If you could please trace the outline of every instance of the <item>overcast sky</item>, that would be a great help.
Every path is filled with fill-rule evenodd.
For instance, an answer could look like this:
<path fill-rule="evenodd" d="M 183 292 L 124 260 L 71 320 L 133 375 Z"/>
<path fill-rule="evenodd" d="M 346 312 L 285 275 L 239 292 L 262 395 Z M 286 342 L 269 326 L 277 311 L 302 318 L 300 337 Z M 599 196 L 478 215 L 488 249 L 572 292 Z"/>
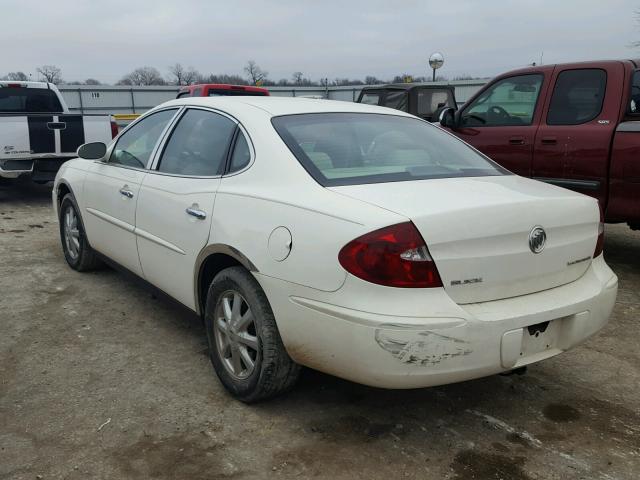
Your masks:
<path fill-rule="evenodd" d="M 106 0 L 96 1 L 62 0 L 37 2 L 0 0 L 0 75 L 17 70 L 35 74 L 36 66 L 53 63 L 61 68 L 64 80 L 82 80 L 92 77 L 111 84 L 138 66 L 152 65 L 166 75 L 168 66 L 176 62 L 194 67 L 203 73 L 224 73 L 241 74 L 247 60 L 252 59 L 269 72 L 269 79 L 291 78 L 292 71 L 300 71 L 312 79 L 344 77 L 363 78 L 367 75 L 389 78 L 397 74 L 408 73 L 415 76 L 427 74 L 427 59 L 432 51 L 442 51 L 446 62 L 439 73 L 450 78 L 457 75 L 489 76 L 539 60 L 543 51 L 543 63 L 591 59 L 640 57 L 640 49 L 631 49 L 628 44 L 640 39 L 640 30 L 634 12 L 640 8 L 640 0 L 500 0 L 396 1 L 382 0 L 348 1 L 272 0 L 268 1 L 234 0 Z"/>

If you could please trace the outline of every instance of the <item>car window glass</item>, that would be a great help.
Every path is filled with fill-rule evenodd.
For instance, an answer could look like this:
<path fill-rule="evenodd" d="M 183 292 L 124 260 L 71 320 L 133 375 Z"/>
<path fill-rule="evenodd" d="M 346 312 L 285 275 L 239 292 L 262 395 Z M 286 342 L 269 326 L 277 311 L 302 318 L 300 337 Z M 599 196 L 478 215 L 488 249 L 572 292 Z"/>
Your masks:
<path fill-rule="evenodd" d="M 408 96 L 406 91 L 399 92 L 388 92 L 385 99 L 384 106 L 395 109 L 405 111 L 407 110 L 407 98 Z"/>
<path fill-rule="evenodd" d="M 378 93 L 364 93 L 360 102 L 361 103 L 373 105 L 378 105 L 380 96 Z"/>
<path fill-rule="evenodd" d="M 122 165 L 139 168 L 146 168 L 149 159 L 163 130 L 176 113 L 177 109 L 170 109 L 161 111 L 150 115 L 142 119 L 122 134 L 118 140 L 110 156 L 109 163 Z"/>
<path fill-rule="evenodd" d="M 477 152 L 459 139 L 445 133 L 437 127 L 416 118 L 393 115 L 354 113 L 319 113 L 274 117 L 272 123 L 293 154 L 314 179 L 324 186 L 348 185 L 439 178 L 502 175 L 507 172 Z"/>
<path fill-rule="evenodd" d="M 635 114 L 640 114 L 640 71 L 634 72 L 631 88 L 631 97 L 629 107 L 629 112 Z"/>
<path fill-rule="evenodd" d="M 235 123 L 222 115 L 207 111 L 195 109 L 190 109 L 182 117 L 173 131 L 161 156 L 158 171 L 173 174 L 193 176 L 214 176 L 222 173 L 228 149 L 235 127 Z"/>
<path fill-rule="evenodd" d="M 242 131 L 239 131 L 235 144 L 234 150 L 232 155 L 230 164 L 229 173 L 232 173 L 240 170 L 244 168 L 250 163 L 251 155 L 248 143 Z"/>
<path fill-rule="evenodd" d="M 543 78 L 542 74 L 530 74 L 512 77 L 500 80 L 486 90 L 478 97 L 463 111 L 461 119 L 463 126 L 473 126 L 477 127 L 486 126 L 521 125 L 531 125 Z"/>
<path fill-rule="evenodd" d="M 453 102 L 450 97 L 451 97 L 450 92 L 424 89 L 418 91 L 418 100 L 417 111 L 418 115 L 431 115 L 439 108 L 447 106 L 454 107 Z"/>
<path fill-rule="evenodd" d="M 53 90 L 41 88 L 13 87 L 6 87 L 0 86 L 0 113 L 17 113 L 21 112 L 32 113 L 44 112 L 51 113 L 62 113 L 63 111 L 61 104 L 57 96 Z"/>
<path fill-rule="evenodd" d="M 565 70 L 558 75 L 552 96 L 547 117 L 547 125 L 575 125 L 589 122 L 598 116 L 602 108 L 606 85 L 606 71 L 599 69 Z"/>

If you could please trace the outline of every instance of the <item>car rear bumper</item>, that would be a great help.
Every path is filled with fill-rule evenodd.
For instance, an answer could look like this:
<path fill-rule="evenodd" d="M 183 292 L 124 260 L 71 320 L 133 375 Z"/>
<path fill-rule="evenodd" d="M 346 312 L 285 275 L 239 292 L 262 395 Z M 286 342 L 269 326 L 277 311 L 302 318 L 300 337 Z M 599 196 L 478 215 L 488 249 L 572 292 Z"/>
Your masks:
<path fill-rule="evenodd" d="M 7 178 L 16 178 L 22 175 L 30 175 L 34 181 L 52 181 L 63 163 L 73 157 L 37 157 L 35 158 L 30 158 L 10 159 L 0 160 L 0 177 Z"/>
<path fill-rule="evenodd" d="M 617 278 L 600 256 L 594 260 L 585 274 L 579 279 L 569 284 L 540 292 L 507 299 L 473 304 L 456 305 L 442 289 L 396 289 L 376 286 L 349 275 L 343 287 L 335 292 L 322 292 L 265 276 L 257 273 L 256 277 L 264 289 L 273 309 L 284 344 L 291 357 L 300 364 L 359 383 L 386 388 L 417 388 L 457 382 L 499 373 L 545 359 L 572 348 L 597 332 L 606 324 L 614 304 L 617 292 Z"/>

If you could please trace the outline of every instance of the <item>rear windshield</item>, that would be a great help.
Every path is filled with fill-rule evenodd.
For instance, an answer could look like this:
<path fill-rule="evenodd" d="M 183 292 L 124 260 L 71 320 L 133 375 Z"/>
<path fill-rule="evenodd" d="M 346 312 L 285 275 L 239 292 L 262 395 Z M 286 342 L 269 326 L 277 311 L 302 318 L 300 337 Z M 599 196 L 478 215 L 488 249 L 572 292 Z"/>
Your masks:
<path fill-rule="evenodd" d="M 52 90 L 40 88 L 10 87 L 0 87 L 0 113 L 40 113 L 44 112 L 51 113 L 62 113 L 63 109 L 57 96 Z"/>
<path fill-rule="evenodd" d="M 276 130 L 292 152 L 313 178 L 324 186 L 350 185 L 438 178 L 504 175 L 510 173 L 453 136 L 426 122 L 415 118 L 380 114 L 340 113 L 322 113 L 282 116 L 273 118 L 272 122 Z"/>

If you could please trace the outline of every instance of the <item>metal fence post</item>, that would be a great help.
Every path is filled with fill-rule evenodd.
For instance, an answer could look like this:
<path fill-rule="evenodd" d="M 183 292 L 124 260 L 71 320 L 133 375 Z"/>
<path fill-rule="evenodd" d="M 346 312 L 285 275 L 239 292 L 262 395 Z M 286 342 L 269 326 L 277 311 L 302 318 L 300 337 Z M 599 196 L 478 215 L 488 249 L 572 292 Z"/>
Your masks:
<path fill-rule="evenodd" d="M 134 96 L 134 91 L 132 87 L 130 90 L 131 97 L 132 113 L 135 114 L 136 114 L 136 110 Z"/>

